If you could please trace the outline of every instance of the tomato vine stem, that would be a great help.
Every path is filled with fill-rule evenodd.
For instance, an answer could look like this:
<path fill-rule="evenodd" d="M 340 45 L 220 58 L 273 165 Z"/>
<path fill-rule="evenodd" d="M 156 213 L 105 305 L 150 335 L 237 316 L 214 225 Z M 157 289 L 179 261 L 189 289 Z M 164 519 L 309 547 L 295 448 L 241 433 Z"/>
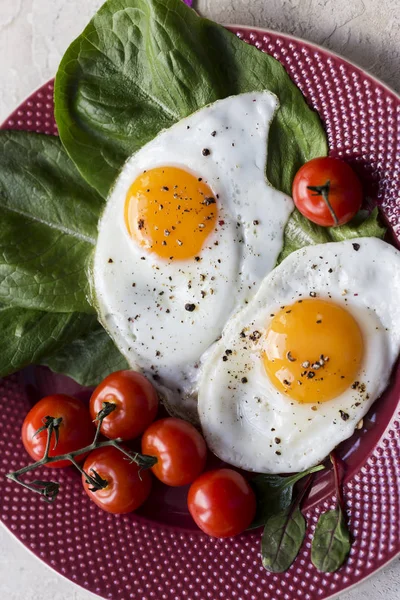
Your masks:
<path fill-rule="evenodd" d="M 307 189 L 314 192 L 313 196 L 322 196 L 323 199 L 327 206 L 334 221 L 334 226 L 338 226 L 339 222 L 335 212 L 329 198 L 330 188 L 330 180 L 327 180 L 325 184 L 320 186 L 307 186 Z"/>
<path fill-rule="evenodd" d="M 69 453 L 50 457 L 49 453 L 52 435 L 54 431 L 56 439 L 56 446 L 58 439 L 58 429 L 63 419 L 47 416 L 44 421 L 44 425 L 33 435 L 37 435 L 40 431 L 47 430 L 47 438 L 45 450 L 42 459 L 32 464 L 27 465 L 16 471 L 8 473 L 6 477 L 10 480 L 35 493 L 41 495 L 46 502 L 50 503 L 55 500 L 59 492 L 60 486 L 58 482 L 36 480 L 30 483 L 20 479 L 22 475 L 47 465 L 51 466 L 52 463 L 67 460 L 84 475 L 88 483 L 92 484 L 92 491 L 97 491 L 106 487 L 107 482 L 103 479 L 94 471 L 92 476 L 85 472 L 75 459 L 78 455 L 87 454 L 96 449 L 110 446 L 116 448 L 130 460 L 138 465 L 141 471 L 152 467 L 157 461 L 156 457 L 142 454 L 130 451 L 120 445 L 124 441 L 119 438 L 114 440 L 98 441 L 103 420 L 117 407 L 111 403 L 104 402 L 101 410 L 96 417 L 97 427 L 93 442 L 89 445 Z"/>

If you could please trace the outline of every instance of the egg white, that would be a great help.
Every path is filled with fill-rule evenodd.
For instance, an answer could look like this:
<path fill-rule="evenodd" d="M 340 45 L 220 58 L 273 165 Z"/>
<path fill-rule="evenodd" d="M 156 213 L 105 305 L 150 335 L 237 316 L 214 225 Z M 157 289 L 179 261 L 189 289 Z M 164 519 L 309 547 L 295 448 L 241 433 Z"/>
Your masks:
<path fill-rule="evenodd" d="M 320 462 L 341 442 L 351 436 L 357 424 L 388 385 L 390 374 L 400 349 L 400 251 L 376 238 L 360 238 L 354 240 L 306 247 L 291 254 L 265 279 L 253 300 L 227 323 L 221 339 L 208 354 L 203 365 L 198 397 L 200 421 L 209 447 L 223 460 L 244 469 L 266 473 L 299 472 Z M 322 299 L 328 299 L 346 308 L 357 321 L 364 339 L 364 357 L 356 380 L 363 384 L 360 388 L 347 390 L 335 399 L 317 404 L 302 404 L 283 394 L 274 387 L 265 371 L 261 357 L 266 331 L 274 313 L 282 306 L 310 297 L 310 293 Z M 252 342 L 248 334 L 255 330 L 261 332 L 261 338 Z M 233 351 L 224 360 L 226 349 Z"/>
<path fill-rule="evenodd" d="M 282 246 L 284 226 L 293 208 L 292 200 L 269 185 L 265 177 L 269 125 L 278 106 L 277 98 L 269 92 L 259 92 L 226 98 L 204 108 L 162 132 L 127 161 L 111 193 L 99 225 L 99 234 L 95 252 L 93 273 L 94 289 L 100 319 L 132 367 L 152 376 L 173 412 L 192 418 L 196 417 L 196 390 L 201 356 L 219 336 L 229 315 L 251 298 L 265 275 L 273 268 Z M 197 260 L 166 261 L 140 247 L 129 235 L 124 220 L 124 204 L 129 187 L 142 172 L 159 166 L 177 166 L 203 178 L 218 198 L 218 226 L 208 238 Z M 185 305 L 193 303 L 197 308 L 192 312 L 185 311 Z M 202 152 L 206 147 L 210 151 L 206 157 Z"/>

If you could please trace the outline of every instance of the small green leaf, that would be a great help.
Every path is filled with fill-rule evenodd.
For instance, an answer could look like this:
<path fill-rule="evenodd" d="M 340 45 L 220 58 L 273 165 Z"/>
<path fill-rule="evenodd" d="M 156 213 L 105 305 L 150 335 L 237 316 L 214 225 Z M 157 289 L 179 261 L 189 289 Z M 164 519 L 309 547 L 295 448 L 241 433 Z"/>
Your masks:
<path fill-rule="evenodd" d="M 264 568 L 271 572 L 280 573 L 286 571 L 294 561 L 301 547 L 305 536 L 306 526 L 306 522 L 302 514 L 298 505 L 294 508 L 292 506 L 269 518 L 266 524 L 263 532 L 261 549 L 262 561 Z"/>
<path fill-rule="evenodd" d="M 292 252 L 305 246 L 331 242 L 341 241 L 359 237 L 377 237 L 383 240 L 386 230 L 379 221 L 379 216 L 378 209 L 376 208 L 370 213 L 363 210 L 358 213 L 348 224 L 337 227 L 324 227 L 316 225 L 307 219 L 295 208 L 285 227 L 283 248 L 277 262 L 278 264 Z"/>
<path fill-rule="evenodd" d="M 312 562 L 317 569 L 323 572 L 333 572 L 337 570 L 342 566 L 348 555 L 351 547 L 350 534 L 346 524 L 345 518 L 342 509 L 339 508 L 326 512 L 320 515 L 313 537 L 311 549 L 311 558 Z"/>
<path fill-rule="evenodd" d="M 324 469 L 323 465 L 317 465 L 304 472 L 285 477 L 274 475 L 259 475 L 250 481 L 256 496 L 257 504 L 256 515 L 249 529 L 253 529 L 265 525 L 269 518 L 279 512 L 288 509 L 292 501 L 293 491 L 294 485 L 304 477 L 308 475 Z"/>
<path fill-rule="evenodd" d="M 85 335 L 80 336 L 51 355 L 41 360 L 41 364 L 45 365 L 51 368 L 54 372 L 66 374 L 82 385 L 87 386 L 95 386 L 99 384 L 101 380 L 111 373 L 120 370 L 129 368 L 128 364 L 102 326 L 98 323 L 94 330 Z"/>

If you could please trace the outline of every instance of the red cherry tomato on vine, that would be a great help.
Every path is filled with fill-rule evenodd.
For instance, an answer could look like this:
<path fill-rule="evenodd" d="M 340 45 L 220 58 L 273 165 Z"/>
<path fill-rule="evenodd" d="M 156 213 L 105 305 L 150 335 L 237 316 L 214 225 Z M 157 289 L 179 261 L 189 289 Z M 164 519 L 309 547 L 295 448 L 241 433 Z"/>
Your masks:
<path fill-rule="evenodd" d="M 54 430 L 52 433 L 49 453 L 50 457 L 67 453 L 77 450 L 91 444 L 94 437 L 95 430 L 87 407 L 79 400 L 64 394 L 55 394 L 41 399 L 27 414 L 23 423 L 21 435 L 24 446 L 29 455 L 36 461 L 43 459 L 48 435 L 46 428 L 36 435 L 34 434 L 45 425 L 46 417 L 63 418 L 58 428 L 59 438 L 55 448 L 56 436 Z M 72 465 L 68 460 L 51 463 L 48 467 L 63 467 Z M 77 461 L 84 459 L 84 454 L 76 457 Z"/>
<path fill-rule="evenodd" d="M 171 417 L 156 421 L 144 432 L 142 439 L 142 453 L 157 457 L 157 462 L 151 469 L 159 480 L 168 485 L 173 487 L 186 485 L 194 481 L 197 476 L 203 471 L 206 463 L 207 449 L 204 439 L 194 426 L 183 420 Z"/>
<path fill-rule="evenodd" d="M 241 474 L 231 469 L 223 468 L 204 473 L 190 486 L 188 497 L 188 507 L 191 515 L 200 529 L 208 535 L 220 538 L 235 536 L 243 532 L 251 523 L 255 515 L 256 507 L 256 499 L 253 490 Z"/>
<path fill-rule="evenodd" d="M 111 439 L 120 438 L 124 440 L 129 440 L 139 436 L 155 419 L 158 408 L 158 397 L 155 389 L 148 379 L 138 372 L 127 370 L 121 370 L 107 376 L 93 392 L 90 402 L 90 412 L 93 420 L 102 408 L 103 402 L 115 404 L 116 408 L 103 421 L 101 428 L 101 433 Z"/>
<path fill-rule="evenodd" d="M 83 487 L 90 498 L 102 509 L 113 514 L 121 514 L 130 512 L 140 507 L 148 497 L 151 490 L 152 480 L 150 470 L 141 470 L 139 475 L 139 466 L 129 461 L 116 447 L 103 447 L 92 451 L 83 465 L 83 470 L 92 477 L 95 471 L 106 484 L 104 488 L 91 492 L 91 484 L 86 482 L 85 475 L 82 475 Z"/>
<path fill-rule="evenodd" d="M 359 178 L 350 166 L 341 160 L 329 157 L 321 157 L 309 161 L 301 167 L 294 178 L 292 192 L 294 202 L 298 210 L 309 220 L 319 225 L 326 226 L 335 226 L 342 225 L 351 220 L 361 207 L 362 201 L 362 187 Z"/>

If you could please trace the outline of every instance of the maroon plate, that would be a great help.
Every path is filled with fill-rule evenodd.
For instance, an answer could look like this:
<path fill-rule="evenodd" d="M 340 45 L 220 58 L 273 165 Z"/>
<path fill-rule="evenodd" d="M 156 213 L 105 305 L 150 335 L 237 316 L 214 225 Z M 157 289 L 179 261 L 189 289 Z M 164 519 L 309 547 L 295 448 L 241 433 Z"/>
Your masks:
<path fill-rule="evenodd" d="M 347 464 L 345 494 L 350 526 L 354 540 L 349 560 L 336 574 L 319 573 L 310 562 L 310 544 L 318 514 L 334 506 L 331 472 L 320 476 L 305 511 L 309 527 L 305 544 L 292 567 L 285 574 L 270 574 L 262 568 L 259 551 L 261 532 L 245 534 L 234 539 L 216 540 L 207 537 L 196 529 L 186 509 L 185 490 L 175 490 L 157 484 L 145 509 L 139 514 L 115 516 L 102 512 L 86 496 L 79 481 L 80 475 L 69 469 L 56 473 L 63 490 L 55 504 L 49 505 L 27 490 L 10 483 L 0 485 L 0 518 L 20 541 L 51 567 L 81 586 L 106 598 L 119 599 L 212 599 L 325 600 L 365 578 L 400 553 L 400 414 L 398 402 L 400 397 L 400 368 L 394 374 L 390 389 L 377 401 L 364 421 L 364 427 L 339 448 Z M 346 157 L 363 178 L 369 203 L 380 205 L 396 243 L 400 230 L 399 172 L 400 166 L 400 99 L 384 85 L 348 62 L 318 47 L 290 37 L 263 30 L 231 26 L 240 38 L 277 58 L 324 121 L 332 155 Z M 28 409 L 40 396 L 60 390 L 87 396 L 88 392 L 67 378 L 53 375 L 44 368 L 33 368 L 0 381 L 0 395 L 3 415 L 0 436 L 1 457 L 0 476 L 26 464 L 27 458 L 20 441 L 20 426 Z M 53 86 L 51 81 L 37 91 L 10 116 L 3 127 L 57 134 L 53 113 Z M 55 473 L 44 469 L 40 476 L 50 480 Z"/>

